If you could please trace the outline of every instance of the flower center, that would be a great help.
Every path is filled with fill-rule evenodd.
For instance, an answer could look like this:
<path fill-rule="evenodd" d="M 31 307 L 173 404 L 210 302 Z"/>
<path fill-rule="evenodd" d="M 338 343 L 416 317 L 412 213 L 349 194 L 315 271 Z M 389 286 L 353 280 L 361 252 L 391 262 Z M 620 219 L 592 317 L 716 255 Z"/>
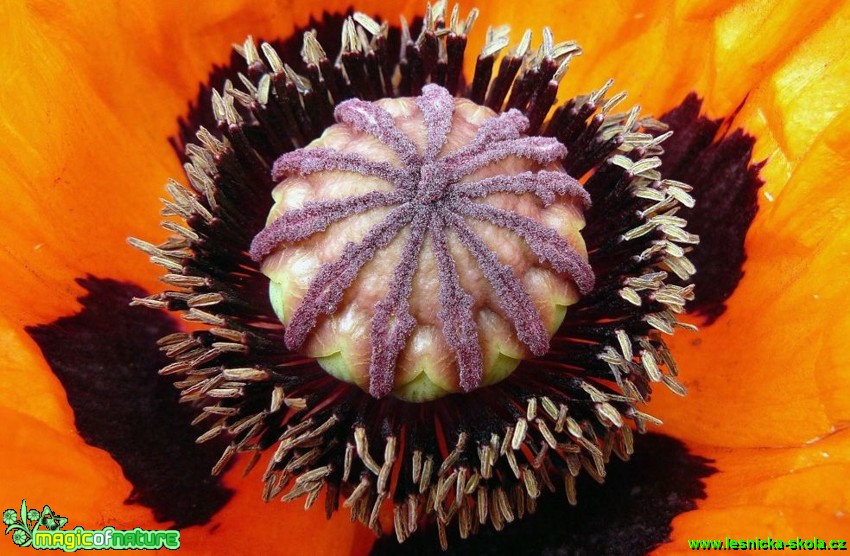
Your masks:
<path fill-rule="evenodd" d="M 461 21 L 457 5 L 449 16 L 444 1 L 427 7 L 418 39 L 402 20 L 400 58 L 389 53 L 389 28 L 358 12 L 342 23 L 342 49 L 334 65 L 312 31 L 304 34 L 304 76 L 285 63 L 269 43 L 257 47 L 250 36 L 240 48 L 249 72 L 211 95 L 218 136 L 202 126 L 186 149 L 188 188 L 170 182 L 163 214 L 184 220 L 162 222 L 172 235 L 160 246 L 132 238 L 131 243 L 169 271 L 162 279 L 173 288 L 132 303 L 177 312 L 203 328 L 164 336 L 158 344 L 173 361 L 159 372 L 180 377 L 181 400 L 203 409 L 195 422 L 209 425 L 199 443 L 224 435 L 231 440 L 212 472 L 220 473 L 237 453 L 251 453 L 249 469 L 274 445 L 263 479 L 265 500 L 303 498 L 308 509 L 324 494 L 328 514 L 344 505 L 355 519 L 377 531 L 392 506 L 392 528 L 399 542 L 432 523 L 445 550 L 450 525 L 464 539 L 486 523 L 496 529 L 534 510 L 542 490 L 562 478 L 570 503 L 576 503 L 576 478 L 582 469 L 601 483 L 611 453 L 626 460 L 633 450 L 632 429 L 659 422 L 641 410 L 658 382 L 682 395 L 675 362 L 661 335 L 692 326 L 677 319 L 695 290 L 688 282 L 696 270 L 687 253 L 700 239 L 687 231 L 679 208 L 693 206 L 689 185 L 664 178 L 659 169 L 667 127 L 633 108 L 624 114 L 613 111 L 625 94 L 607 95 L 611 84 L 556 106 L 559 83 L 578 48 L 573 42 L 556 43 L 548 28 L 538 49 L 532 50 L 530 30 L 508 51 L 507 27 L 490 28 L 471 77 L 462 78 L 466 39 L 478 11 Z M 422 404 L 407 403 L 483 387 L 479 391 Z M 276 316 L 263 300 L 268 286 Z"/>
<path fill-rule="evenodd" d="M 280 156 L 272 171 L 278 183 L 267 227 L 255 237 L 250 253 L 269 278 L 271 303 L 286 328 L 286 346 L 316 359 L 327 372 L 380 398 L 389 394 L 410 401 L 424 401 L 498 382 L 508 376 L 522 359 L 544 355 L 569 306 L 592 289 L 594 280 L 580 232 L 589 198 L 580 184 L 559 166 L 567 151 L 555 138 L 523 136 L 529 120 L 515 109 L 499 115 L 465 99 L 455 99 L 441 86 L 428 85 L 420 97 L 340 103 L 335 112 L 337 123 L 309 146 Z"/>

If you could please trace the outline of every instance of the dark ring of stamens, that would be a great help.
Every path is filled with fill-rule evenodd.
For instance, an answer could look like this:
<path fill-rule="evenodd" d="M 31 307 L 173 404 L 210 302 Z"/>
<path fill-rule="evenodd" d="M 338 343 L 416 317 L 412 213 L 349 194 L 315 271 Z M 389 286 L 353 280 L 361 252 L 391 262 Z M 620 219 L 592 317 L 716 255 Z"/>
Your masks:
<path fill-rule="evenodd" d="M 626 459 L 633 449 L 628 419 L 640 430 L 654 419 L 637 408 L 649 399 L 652 384 L 660 382 L 681 394 L 676 366 L 660 334 L 671 334 L 693 288 L 665 283 L 670 272 L 685 282 L 695 271 L 686 253 L 697 240 L 676 214 L 678 205 L 692 206 L 688 185 L 663 179 L 658 167 L 665 127 L 650 118 L 639 119 L 637 108 L 621 115 L 611 112 L 624 95 L 605 98 L 610 85 L 558 106 L 547 119 L 569 60 L 580 52 L 574 43 L 555 43 L 547 29 L 539 50 L 531 51 L 529 34 L 504 56 L 494 77 L 495 62 L 508 43 L 506 29 L 491 29 L 468 86 L 460 76 L 466 37 L 478 12 L 461 22 L 457 6 L 447 19 L 443 2 L 428 10 L 417 38 L 402 24 L 402 54 L 397 68 L 388 62 L 387 27 L 360 13 L 345 21 L 340 61 L 334 65 L 311 33 L 304 35 L 304 77 L 282 62 L 271 46 L 262 44 L 263 58 L 250 37 L 240 50 L 247 62 L 247 75 L 239 74 L 242 89 L 229 82 L 212 99 L 220 137 L 202 127 L 186 150 L 188 188 L 169 182 L 163 227 L 174 235 L 159 247 L 134 238 L 130 241 L 168 271 L 162 280 L 173 288 L 133 303 L 182 313 L 186 320 L 204 325 L 201 330 L 162 338 L 160 348 L 175 361 L 160 371 L 176 377 L 184 401 L 197 406 L 208 429 L 199 442 L 224 434 L 232 441 L 212 473 L 220 473 L 236 453 L 250 452 L 249 469 L 267 449 L 272 453 L 265 472 L 265 498 L 304 499 L 308 508 L 323 494 L 328 515 L 344 504 L 356 518 L 378 531 L 382 504 L 392 503 L 395 535 L 402 541 L 426 521 L 433 520 L 445 547 L 447 525 L 456 524 L 463 538 L 488 523 L 497 529 L 533 510 L 542 489 L 565 488 L 570 503 L 575 503 L 575 478 L 582 469 L 601 482 L 610 453 Z M 285 152 L 302 147 L 330 123 L 332 107 L 345 99 L 418 95 L 428 82 L 498 110 L 516 109 L 530 120 L 528 134 L 555 138 L 568 149 L 563 164 L 568 173 L 583 182 L 592 199 L 584 235 L 597 280 L 594 289 L 571 308 L 546 355 L 522 362 L 512 375 L 496 385 L 422 404 L 411 404 L 391 398 L 376 399 L 326 374 L 315 362 L 285 348 L 284 331 L 268 303 L 267 280 L 247 252 L 252 239 L 263 227 L 271 205 L 272 161 Z M 434 227 L 433 242 L 446 241 Z M 439 272 L 454 272 L 445 260 Z"/>

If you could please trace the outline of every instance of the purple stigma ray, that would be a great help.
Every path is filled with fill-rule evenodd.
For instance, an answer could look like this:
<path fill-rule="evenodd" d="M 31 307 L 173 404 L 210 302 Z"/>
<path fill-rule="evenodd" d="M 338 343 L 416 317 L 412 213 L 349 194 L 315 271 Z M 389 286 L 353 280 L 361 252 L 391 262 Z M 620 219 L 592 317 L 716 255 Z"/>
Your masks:
<path fill-rule="evenodd" d="M 318 202 L 314 201 L 307 202 L 303 208 L 287 211 L 253 238 L 249 254 L 253 260 L 258 261 L 273 251 L 282 243 L 291 243 L 304 239 L 324 230 L 333 223 L 346 217 L 364 212 L 373 208 L 398 204 L 403 201 L 402 195 L 397 192 L 387 192 L 373 191 L 359 196 Z"/>
<path fill-rule="evenodd" d="M 323 148 L 310 148 L 293 151 L 285 154 L 278 158 L 273 167 L 272 177 L 278 181 L 294 174 L 302 176 L 324 171 L 342 171 L 377 177 L 394 184 L 400 185 L 406 181 L 406 175 L 402 170 L 388 163 L 371 161 L 356 153 L 345 153 L 331 149 Z"/>
<path fill-rule="evenodd" d="M 506 158 L 513 156 L 531 160 L 540 164 L 546 164 L 561 160 L 566 156 L 567 152 L 565 147 L 554 138 L 542 137 L 526 137 L 524 138 L 492 143 L 485 151 L 476 154 L 460 156 L 456 154 L 447 157 L 441 161 L 441 166 L 446 170 L 449 181 L 456 181 L 487 165 L 504 160 Z"/>
<path fill-rule="evenodd" d="M 377 304 L 375 313 L 372 320 L 371 337 L 372 348 L 369 372 L 370 383 L 369 388 L 370 395 L 376 398 L 384 397 L 392 391 L 394 383 L 394 371 L 397 360 L 417 322 L 410 314 L 409 298 L 412 290 L 413 277 L 418 265 L 418 255 L 424 241 L 430 216 L 430 210 L 417 213 L 410 226 L 410 235 L 404 248 L 401 259 L 394 272 L 385 298 Z M 394 315 L 396 322 L 390 322 Z"/>
<path fill-rule="evenodd" d="M 487 196 L 494 193 L 532 193 L 541 199 L 545 207 L 549 206 L 555 201 L 557 196 L 569 196 L 580 200 L 586 210 L 591 206 L 590 196 L 580 183 L 569 175 L 562 172 L 555 172 L 542 170 L 536 173 L 529 171 L 514 175 L 499 175 L 472 182 L 459 183 L 452 186 L 451 191 L 459 196 L 471 198 Z"/>
<path fill-rule="evenodd" d="M 529 124 L 528 119 L 518 110 L 512 109 L 507 112 L 501 114 L 484 122 L 479 129 L 476 136 L 470 144 L 458 150 L 455 155 L 463 155 L 477 153 L 487 148 L 491 143 L 519 139 L 527 129 Z"/>
<path fill-rule="evenodd" d="M 378 250 L 386 246 L 404 226 L 408 224 L 414 215 L 414 210 L 408 203 L 391 211 L 382 223 L 376 226 L 358 243 L 349 242 L 345 247 L 341 256 L 337 261 L 323 265 L 310 285 L 302 303 L 294 313 L 285 332 L 285 344 L 291 350 L 296 350 L 301 347 L 321 314 L 332 314 L 340 303 L 345 292 L 355 280 L 362 266 L 371 259 Z"/>
<path fill-rule="evenodd" d="M 524 239 L 541 262 L 548 261 L 558 272 L 570 274 L 581 293 L 585 295 L 593 289 L 595 277 L 591 267 L 569 243 L 553 229 L 547 227 L 535 220 L 515 213 L 483 204 L 478 204 L 467 201 L 458 201 L 452 205 L 457 213 L 490 223 L 498 227 L 509 229 Z"/>
<path fill-rule="evenodd" d="M 495 291 L 504 310 L 513 323 L 518 338 L 527 345 L 533 354 L 539 356 L 545 355 L 549 347 L 549 337 L 541 317 L 531 298 L 513 272 L 511 268 L 501 263 L 498 258 L 459 216 L 449 213 L 446 217 L 446 221 L 456 232 L 460 240 L 469 250 L 477 260 L 482 272 Z"/>
<path fill-rule="evenodd" d="M 454 111 L 454 104 L 453 97 L 442 87 L 430 84 L 424 87 L 421 96 L 416 99 L 416 103 L 422 113 L 427 130 L 427 144 L 425 149 L 424 158 L 426 163 L 433 163 L 446 141 L 452 125 L 452 119 Z"/>
<path fill-rule="evenodd" d="M 440 286 L 440 308 L 437 315 L 443 323 L 443 333 L 448 344 L 454 350 L 459 370 L 459 384 L 466 393 L 479 387 L 483 379 L 483 357 L 479 341 L 476 322 L 473 314 L 474 300 L 461 286 L 454 260 L 450 253 L 443 223 L 439 217 L 434 217 L 431 224 L 432 241 L 439 274 Z"/>
<path fill-rule="evenodd" d="M 475 313 L 475 298 L 463 289 L 445 228 L 451 227 L 457 241 L 475 258 L 483 276 L 491 285 L 518 338 L 536 356 L 544 355 L 549 349 L 549 335 L 541 315 L 521 281 L 468 225 L 467 218 L 509 230 L 525 242 L 541 263 L 546 262 L 556 271 L 568 274 L 583 295 L 594 287 L 594 274 L 589 265 L 569 243 L 554 230 L 533 219 L 472 200 L 498 193 L 533 194 L 547 207 L 561 196 L 569 196 L 589 208 L 591 198 L 578 181 L 565 173 L 548 170 L 527 171 L 514 175 L 499 175 L 459 184 L 461 179 L 486 166 L 514 156 L 544 166 L 564 159 L 567 149 L 553 137 L 523 137 L 529 120 L 515 109 L 484 121 L 470 143 L 445 156 L 439 157 L 453 126 L 455 102 L 448 90 L 436 85 L 426 85 L 415 101 L 426 129 L 426 139 L 421 156 L 415 143 L 397 126 L 391 114 L 379 105 L 352 98 L 335 109 L 336 120 L 373 137 L 397 155 L 403 166 L 371 160 L 361 155 L 324 148 L 306 148 L 282 155 L 272 167 L 275 180 L 327 171 L 340 171 L 379 178 L 395 187 L 394 191 L 376 191 L 343 199 L 312 201 L 283 213 L 254 238 L 249 255 L 258 262 L 281 247 L 325 231 L 331 224 L 378 207 L 396 206 L 357 243 L 348 242 L 338 260 L 323 264 L 311 281 L 300 305 L 294 311 L 285 332 L 285 345 L 292 350 L 300 349 L 322 315 L 334 314 L 364 265 L 409 225 L 410 232 L 388 284 L 387 295 L 375 306 L 370 335 L 369 393 L 378 399 L 393 392 L 397 362 L 418 322 L 411 314 L 410 297 L 425 237 L 431 236 L 440 288 L 438 312 L 446 342 L 455 354 L 459 384 L 464 392 L 480 387 L 484 379 L 483 353 Z"/>
<path fill-rule="evenodd" d="M 346 123 L 358 130 L 372 135 L 382 143 L 392 149 L 399 157 L 404 164 L 412 164 L 418 156 L 418 150 L 415 144 L 397 127 L 393 118 L 386 110 L 374 103 L 356 99 L 350 99 L 339 104 L 334 111 L 335 119 L 341 123 Z"/>

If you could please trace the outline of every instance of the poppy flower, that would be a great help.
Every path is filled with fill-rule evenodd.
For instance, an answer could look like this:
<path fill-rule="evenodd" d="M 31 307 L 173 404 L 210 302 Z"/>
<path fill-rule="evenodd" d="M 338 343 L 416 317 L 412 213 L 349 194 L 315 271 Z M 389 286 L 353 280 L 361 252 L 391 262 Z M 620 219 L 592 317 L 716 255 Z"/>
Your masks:
<path fill-rule="evenodd" d="M 303 512 L 298 502 L 261 504 L 263 484 L 252 474 L 242 479 L 236 465 L 218 481 L 207 477 L 223 446 L 195 446 L 190 407 L 180 406 L 166 379 L 152 382 L 150 373 L 170 363 L 156 351 L 156 340 L 181 328 L 171 317 L 126 306 L 128 298 L 162 290 L 158 271 L 125 245 L 126 236 L 165 239 L 157 230 L 161 183 L 184 172 L 170 142 L 202 79 L 229 60 L 229 45 L 251 35 L 269 40 L 288 37 L 322 12 L 346 13 L 348 4 L 333 2 L 299 8 L 248 3 L 185 6 L 174 4 L 74 6 L 34 2 L 4 7 L 6 50 L 0 55 L 7 79 L 4 153 L 0 165 L 9 210 L 0 233 L 3 262 L 0 327 L 5 347 L 0 412 L 4 426 L 2 480 L 10 508 L 19 499 L 50 506 L 86 528 L 181 527 L 183 548 L 198 553 L 243 546 L 247 537 L 257 552 L 359 554 L 382 549 L 368 529 L 337 512 L 327 521 L 321 508 Z M 761 537 L 841 539 L 848 533 L 848 493 L 840 487 L 850 470 L 850 403 L 844 393 L 850 385 L 850 366 L 842 340 L 850 325 L 841 301 L 850 284 L 843 271 L 848 259 L 848 198 L 843 189 L 850 160 L 847 94 L 850 62 L 841 42 L 850 7 L 840 3 L 817 6 L 792 2 L 770 7 L 757 2 L 662 2 L 651 5 L 484 5 L 466 51 L 479 53 L 487 40 L 481 28 L 507 23 L 516 31 L 550 26 L 559 39 L 576 39 L 585 53 L 572 61 L 558 95 L 564 99 L 598 90 L 611 76 L 648 114 L 665 115 L 680 138 L 665 160 L 703 188 L 720 188 L 704 213 L 690 212 L 715 245 L 697 271 L 711 277 L 701 288 L 709 294 L 689 321 L 701 326 L 698 334 L 678 334 L 668 342 L 689 393 L 685 400 L 656 388 L 647 411 L 665 422 L 658 430 L 706 464 L 695 471 L 699 491 L 664 518 L 651 539 L 634 538 L 634 528 L 600 529 L 628 552 L 684 552 L 688 540 Z M 665 456 L 671 444 L 648 436 L 645 467 L 622 466 L 626 497 L 649 491 L 648 508 L 659 494 L 644 482 L 649 469 L 673 477 L 694 460 Z M 412 22 L 419 6 L 366 1 L 355 9 L 394 23 L 401 12 Z M 624 498 L 610 505 L 632 508 L 621 524 L 639 522 L 641 509 Z M 566 540 L 551 532 L 546 538 L 556 550 Z M 468 55 L 466 78 L 476 70 Z M 436 543 L 424 535 L 409 542 Z M 731 191 L 721 185 L 742 179 Z M 298 50 L 300 40 L 282 43 Z M 592 496 L 606 497 L 603 485 Z"/>

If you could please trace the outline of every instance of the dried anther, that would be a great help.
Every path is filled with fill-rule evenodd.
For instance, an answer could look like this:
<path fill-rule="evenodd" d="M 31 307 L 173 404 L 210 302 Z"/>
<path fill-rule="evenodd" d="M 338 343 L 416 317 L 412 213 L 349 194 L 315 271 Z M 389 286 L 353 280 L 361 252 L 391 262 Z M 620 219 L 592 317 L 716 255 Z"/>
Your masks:
<path fill-rule="evenodd" d="M 575 478 L 582 470 L 601 482 L 611 453 L 625 459 L 632 451 L 632 430 L 658 421 L 640 409 L 656 382 L 684 394 L 663 336 L 684 325 L 677 318 L 693 295 L 688 249 L 698 241 L 676 210 L 693 204 L 687 184 L 665 180 L 659 169 L 665 126 L 632 110 L 614 113 L 623 95 L 606 96 L 611 85 L 556 106 L 558 85 L 578 47 L 572 42 L 556 43 L 548 29 L 536 49 L 529 32 L 496 63 L 509 44 L 508 28 L 491 29 L 472 76 L 461 76 L 466 39 L 478 12 L 463 20 L 441 2 L 429 7 L 418 35 L 403 22 L 401 56 L 388 51 L 389 27 L 359 13 L 345 21 L 341 52 L 335 64 L 312 32 L 305 34 L 302 69 L 286 65 L 270 44 L 241 46 L 248 68 L 212 96 L 217 130 L 200 129 L 186 151 L 188 188 L 172 182 L 163 212 L 171 238 L 159 247 L 137 239 L 130 242 L 167 270 L 166 291 L 133 303 L 182 313 L 196 331 L 163 337 L 160 348 L 175 361 L 160 371 L 174 376 L 183 400 L 200 408 L 196 421 L 208 427 L 198 441 L 224 437 L 231 442 L 213 472 L 220 473 L 235 455 L 249 451 L 251 468 L 264 450 L 272 453 L 263 476 L 266 498 L 303 499 L 308 508 L 322 497 L 328 515 L 342 507 L 373 530 L 391 529 L 400 542 L 421 527 L 434 523 L 443 545 L 451 527 L 465 538 L 484 525 L 498 529 L 534 510 L 542 491 L 564 488 L 568 502 L 576 503 Z M 371 300 L 364 317 L 352 309 L 354 300 Z"/>

